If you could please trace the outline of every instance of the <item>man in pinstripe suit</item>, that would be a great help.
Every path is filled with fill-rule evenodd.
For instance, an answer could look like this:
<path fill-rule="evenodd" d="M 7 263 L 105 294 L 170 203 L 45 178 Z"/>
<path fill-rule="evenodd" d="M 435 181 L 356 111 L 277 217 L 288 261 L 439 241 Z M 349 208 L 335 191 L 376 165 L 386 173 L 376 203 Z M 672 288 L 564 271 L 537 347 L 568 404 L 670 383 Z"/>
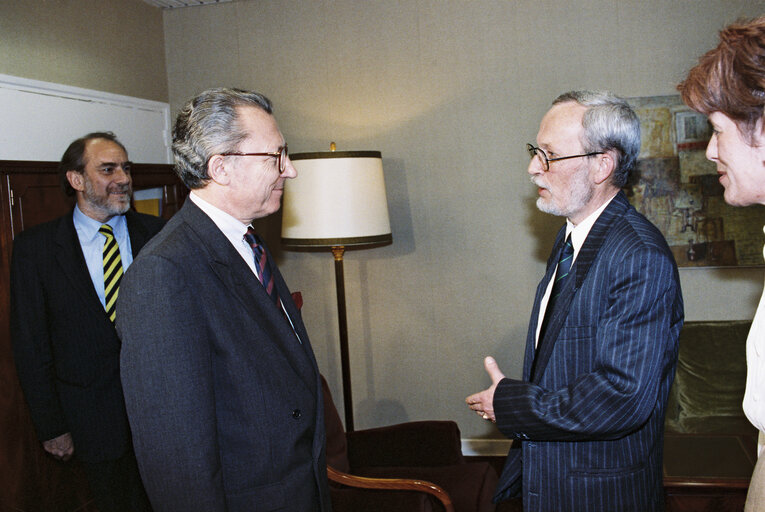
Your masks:
<path fill-rule="evenodd" d="M 494 421 L 502 433 L 514 440 L 495 495 L 496 502 L 522 493 L 524 511 L 663 511 L 662 467 L 663 427 L 667 397 L 674 377 L 678 350 L 677 340 L 683 321 L 683 305 L 676 263 L 661 233 L 629 204 L 621 190 L 641 148 L 639 121 L 627 102 L 608 93 L 576 91 L 559 96 L 541 122 L 536 146 L 529 144 L 531 181 L 538 187 L 538 209 L 565 218 L 534 300 L 521 379 L 505 378 L 492 357 L 484 361 L 493 385 L 465 399 L 470 407 L 485 419 Z M 568 244 L 573 245 L 573 263 L 553 291 L 557 267 L 567 267 L 561 255 Z"/>

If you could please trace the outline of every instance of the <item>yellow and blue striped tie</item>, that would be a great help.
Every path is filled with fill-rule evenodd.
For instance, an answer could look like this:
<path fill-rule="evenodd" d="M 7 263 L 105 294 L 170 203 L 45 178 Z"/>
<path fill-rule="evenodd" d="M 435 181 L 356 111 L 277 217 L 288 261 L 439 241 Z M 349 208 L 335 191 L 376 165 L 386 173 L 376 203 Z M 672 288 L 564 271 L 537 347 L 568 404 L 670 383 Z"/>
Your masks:
<path fill-rule="evenodd" d="M 105 310 L 111 321 L 114 322 L 116 317 L 115 305 L 123 272 L 119 248 L 111 227 L 107 224 L 103 224 L 98 231 L 105 236 L 105 241 L 103 249 L 103 264 L 105 299 Z"/>

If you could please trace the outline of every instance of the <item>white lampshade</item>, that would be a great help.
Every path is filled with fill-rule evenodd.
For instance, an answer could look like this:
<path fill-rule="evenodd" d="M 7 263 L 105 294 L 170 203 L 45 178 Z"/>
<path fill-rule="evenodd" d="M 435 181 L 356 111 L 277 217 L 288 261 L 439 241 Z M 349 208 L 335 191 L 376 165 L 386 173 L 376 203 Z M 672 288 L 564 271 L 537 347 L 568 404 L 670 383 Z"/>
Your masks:
<path fill-rule="evenodd" d="M 392 239 L 384 180 L 381 153 L 376 151 L 335 151 L 331 152 L 298 153 L 289 156 L 298 173 L 297 178 L 286 180 L 283 200 L 282 243 L 288 247 L 310 246 L 317 247 L 352 246 L 391 243 Z"/>

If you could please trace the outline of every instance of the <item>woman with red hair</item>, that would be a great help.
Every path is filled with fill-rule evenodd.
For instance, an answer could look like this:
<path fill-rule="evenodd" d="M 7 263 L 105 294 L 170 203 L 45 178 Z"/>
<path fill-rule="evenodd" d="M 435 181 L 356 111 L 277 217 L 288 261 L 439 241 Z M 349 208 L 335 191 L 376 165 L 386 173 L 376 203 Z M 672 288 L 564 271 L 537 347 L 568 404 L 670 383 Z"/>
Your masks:
<path fill-rule="evenodd" d="M 724 189 L 724 198 L 727 203 L 736 206 L 765 204 L 765 134 L 764 130 L 765 86 L 765 16 L 753 20 L 735 23 L 720 31 L 720 45 L 704 55 L 678 87 L 684 102 L 693 109 L 707 115 L 713 128 L 713 133 L 706 151 L 706 157 L 716 163 L 719 180 Z M 749 421 L 759 429 L 758 458 L 749 487 L 745 511 L 765 510 L 765 402 L 765 293 L 760 301 L 747 341 L 747 377 L 743 409 Z"/>

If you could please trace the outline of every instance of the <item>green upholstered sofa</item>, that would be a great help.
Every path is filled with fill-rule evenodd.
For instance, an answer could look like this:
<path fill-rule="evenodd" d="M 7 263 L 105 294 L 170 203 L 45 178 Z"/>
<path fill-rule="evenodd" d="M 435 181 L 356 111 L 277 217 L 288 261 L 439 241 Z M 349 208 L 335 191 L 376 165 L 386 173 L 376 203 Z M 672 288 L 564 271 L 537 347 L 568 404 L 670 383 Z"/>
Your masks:
<path fill-rule="evenodd" d="M 680 335 L 679 359 L 674 383 L 671 389 L 667 409 L 665 428 L 667 433 L 755 435 L 756 431 L 746 419 L 742 407 L 746 376 L 746 356 L 745 347 L 747 335 L 751 325 L 751 321 L 693 321 L 685 323 Z"/>
<path fill-rule="evenodd" d="M 665 427 L 664 456 L 664 474 L 665 504 L 667 512 L 676 512 L 693 510 L 723 512 L 743 510 L 747 489 L 756 458 L 757 431 L 746 419 L 742 407 L 746 376 L 745 344 L 751 322 L 747 321 L 686 322 L 681 332 L 679 358 L 675 380 L 669 397 Z"/>

